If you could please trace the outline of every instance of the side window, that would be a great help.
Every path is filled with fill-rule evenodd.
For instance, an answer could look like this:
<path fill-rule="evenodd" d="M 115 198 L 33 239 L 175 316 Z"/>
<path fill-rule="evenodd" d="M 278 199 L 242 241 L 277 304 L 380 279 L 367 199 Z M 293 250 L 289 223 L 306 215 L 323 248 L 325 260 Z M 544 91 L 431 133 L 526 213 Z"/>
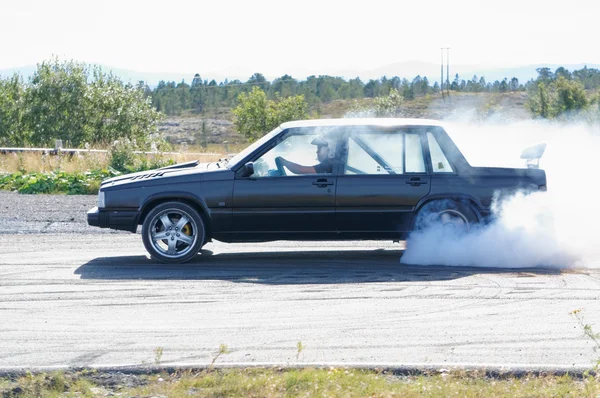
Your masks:
<path fill-rule="evenodd" d="M 316 134 L 297 134 L 288 136 L 267 152 L 254 161 L 254 173 L 251 177 L 260 177 L 283 176 L 278 169 L 275 160 L 278 157 L 282 157 L 292 162 L 302 165 L 314 166 L 319 163 L 317 156 L 317 151 L 318 147 L 311 143 L 320 135 Z M 286 168 L 285 175 L 297 175 Z"/>
<path fill-rule="evenodd" d="M 428 132 L 427 136 L 431 159 L 432 165 L 432 169 L 434 173 L 445 173 L 454 172 L 447 158 L 444 154 L 439 144 L 435 138 L 432 133 Z"/>
<path fill-rule="evenodd" d="M 344 174 L 403 174 L 403 134 L 375 133 L 359 134 L 349 138 L 348 149 L 348 157 L 346 166 L 344 170 Z"/>
<path fill-rule="evenodd" d="M 353 138 L 349 138 L 348 149 L 348 157 L 346 166 L 344 170 L 344 174 L 388 174 L 363 148 L 361 148 Z"/>
<path fill-rule="evenodd" d="M 419 134 L 406 134 L 406 173 L 425 173 L 426 171 L 425 163 L 423 155 L 423 149 L 421 141 L 421 138 Z"/>

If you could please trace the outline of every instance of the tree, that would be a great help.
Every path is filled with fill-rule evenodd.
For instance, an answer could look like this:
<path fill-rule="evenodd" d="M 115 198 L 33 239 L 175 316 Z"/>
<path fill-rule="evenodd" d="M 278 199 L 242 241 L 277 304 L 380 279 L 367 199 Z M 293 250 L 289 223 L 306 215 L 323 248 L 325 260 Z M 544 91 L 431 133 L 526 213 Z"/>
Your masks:
<path fill-rule="evenodd" d="M 553 84 L 553 87 L 557 95 L 556 108 L 559 115 L 567 112 L 571 113 L 586 109 L 591 104 L 587 97 L 583 84 L 577 81 L 567 80 L 564 76 L 559 76 Z"/>
<path fill-rule="evenodd" d="M 551 68 L 545 67 L 541 67 L 543 68 L 537 68 L 536 70 L 538 73 L 538 79 L 539 79 L 545 83 L 546 83 L 554 79 L 554 75 L 550 69 Z"/>
<path fill-rule="evenodd" d="M 414 99 L 415 95 L 413 88 L 413 87 L 408 80 L 404 78 L 401 85 L 403 98 L 406 100 L 410 100 Z"/>
<path fill-rule="evenodd" d="M 282 97 L 287 97 L 296 94 L 296 87 L 298 83 L 294 78 L 287 74 L 279 78 L 274 80 L 270 88 L 271 98 L 278 94 Z"/>
<path fill-rule="evenodd" d="M 264 76 L 260 73 L 254 73 L 249 79 L 246 83 L 252 84 L 256 84 L 257 86 L 258 87 L 264 91 L 268 90 L 269 84 Z"/>
<path fill-rule="evenodd" d="M 14 74 L 11 78 L 0 79 L 0 146 L 23 146 L 27 144 L 29 140 L 27 128 L 24 123 L 25 103 L 25 90 L 22 79 L 18 74 Z"/>
<path fill-rule="evenodd" d="M 265 92 L 258 87 L 254 87 L 251 92 L 247 94 L 243 93 L 238 96 L 239 105 L 232 111 L 234 116 L 234 124 L 237 131 L 245 136 L 251 141 L 256 140 L 269 131 L 269 126 L 267 122 L 267 113 L 268 101 Z"/>
<path fill-rule="evenodd" d="M 192 88 L 196 88 L 202 86 L 203 84 L 203 82 L 201 76 L 197 73 L 196 73 L 193 78 L 191 86 Z"/>
<path fill-rule="evenodd" d="M 81 136 L 73 140 L 72 145 L 81 146 L 87 142 L 93 144 L 105 144 L 124 139 L 132 141 L 140 148 L 149 148 L 158 131 L 158 122 L 164 117 L 151 106 L 150 99 L 145 97 L 143 91 L 136 87 L 124 83 L 117 77 L 111 74 L 106 74 L 102 72 L 101 68 L 95 67 L 92 76 L 88 77 L 86 96 L 90 99 L 91 107 L 86 110 L 86 127 L 84 131 L 90 130 L 89 136 Z"/>
<path fill-rule="evenodd" d="M 455 74 L 455 77 L 452 83 L 451 84 L 450 89 L 454 91 L 458 91 L 460 87 L 459 84 L 459 73 Z"/>
<path fill-rule="evenodd" d="M 308 117 L 308 108 L 303 96 L 299 95 L 297 96 L 293 96 L 282 99 L 278 99 L 278 101 L 269 101 L 267 112 L 267 122 L 268 128 L 265 133 L 271 130 L 281 124 L 288 121 L 307 119 Z"/>
<path fill-rule="evenodd" d="M 420 75 L 418 75 L 412 80 L 411 85 L 414 96 L 418 96 L 425 93 L 422 92 L 422 79 Z"/>
<path fill-rule="evenodd" d="M 373 98 L 377 96 L 378 96 L 380 88 L 379 84 L 380 83 L 376 80 L 371 79 L 364 87 L 364 96 L 369 98 Z"/>
<path fill-rule="evenodd" d="M 557 68 L 554 74 L 555 78 L 562 77 L 569 80 L 572 78 L 572 75 L 568 70 L 561 66 L 562 67 Z"/>
<path fill-rule="evenodd" d="M 25 96 L 27 105 L 23 118 L 28 134 L 28 143 L 34 145 L 53 145 L 53 139 L 61 139 L 71 146 L 81 146 L 86 143 L 97 144 L 104 144 L 123 138 L 134 140 L 140 145 L 149 144 L 150 134 L 157 132 L 157 124 L 162 116 L 152 108 L 149 98 L 144 97 L 144 91 L 141 87 L 125 84 L 119 79 L 111 74 L 106 74 L 98 67 L 91 68 L 85 64 L 72 61 L 64 62 L 55 59 L 51 61 L 39 64 L 25 89 Z"/>
<path fill-rule="evenodd" d="M 35 144 L 50 144 L 55 139 L 63 139 L 71 145 L 78 145 L 89 140 L 91 126 L 86 121 L 86 116 L 91 109 L 92 104 L 87 93 L 87 79 L 90 73 L 89 69 L 85 64 L 73 62 L 62 63 L 56 59 L 52 61 L 39 64 L 31 79 L 27 95 L 28 110 L 26 118 L 31 129 L 31 141 Z"/>
<path fill-rule="evenodd" d="M 428 94 L 431 90 L 431 86 L 430 88 L 429 82 L 427 77 L 424 77 L 421 82 L 421 90 L 422 94 Z"/>
<path fill-rule="evenodd" d="M 591 102 L 587 97 L 583 84 L 575 80 L 568 80 L 560 75 L 557 79 L 546 85 L 540 78 L 536 88 L 530 90 L 528 105 L 533 114 L 545 118 L 569 117 L 586 109 L 590 106 Z"/>
<path fill-rule="evenodd" d="M 478 83 L 478 90 L 483 91 L 485 91 L 487 86 L 487 84 L 486 79 L 482 76 L 481 76 Z"/>
<path fill-rule="evenodd" d="M 551 100 L 546 85 L 541 81 L 539 81 L 536 87 L 530 91 L 529 95 L 528 106 L 532 113 L 543 118 L 547 118 L 554 117 L 555 113 L 551 107 Z"/>
<path fill-rule="evenodd" d="M 302 95 L 295 96 L 282 99 L 277 97 L 278 101 L 267 100 L 267 94 L 258 87 L 254 87 L 250 93 L 241 93 L 238 97 L 239 105 L 232 111 L 234 115 L 234 124 L 237 131 L 247 137 L 250 141 L 254 141 L 284 122 L 292 120 L 304 119 L 308 118 L 307 105 Z"/>

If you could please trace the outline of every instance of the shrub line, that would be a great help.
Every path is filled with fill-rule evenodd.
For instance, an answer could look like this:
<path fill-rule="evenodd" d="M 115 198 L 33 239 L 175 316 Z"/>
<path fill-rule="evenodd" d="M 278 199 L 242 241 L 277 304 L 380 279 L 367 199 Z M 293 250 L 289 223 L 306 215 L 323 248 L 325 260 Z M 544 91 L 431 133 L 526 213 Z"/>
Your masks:
<path fill-rule="evenodd" d="M 7 377 L 23 375 L 30 373 L 45 373 L 59 371 L 79 372 L 89 370 L 101 371 L 108 373 L 118 373 L 142 375 L 185 370 L 190 371 L 200 371 L 218 369 L 275 369 L 279 371 L 297 370 L 306 368 L 319 369 L 337 368 L 370 371 L 384 372 L 395 375 L 429 375 L 433 373 L 447 373 L 461 371 L 480 373 L 481 376 L 497 378 L 509 377 L 542 376 L 559 376 L 568 375 L 575 378 L 582 378 L 597 373 L 592 365 L 588 366 L 578 365 L 569 366 L 559 365 L 544 365 L 540 364 L 528 365 L 465 364 L 416 364 L 372 363 L 343 363 L 335 362 L 327 363 L 323 362 L 290 364 L 291 363 L 263 362 L 259 363 L 255 362 L 235 362 L 237 363 L 202 364 L 140 365 L 102 365 L 79 367 L 65 365 L 47 366 L 12 367 L 0 367 L 0 377 Z"/>

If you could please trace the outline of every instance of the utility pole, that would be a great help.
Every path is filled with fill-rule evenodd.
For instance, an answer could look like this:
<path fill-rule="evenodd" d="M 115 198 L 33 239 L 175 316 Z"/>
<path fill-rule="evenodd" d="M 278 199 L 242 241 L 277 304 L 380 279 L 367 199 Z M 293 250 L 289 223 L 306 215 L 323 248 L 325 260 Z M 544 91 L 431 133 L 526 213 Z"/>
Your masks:
<path fill-rule="evenodd" d="M 446 95 L 448 98 L 450 94 L 449 67 L 449 53 L 450 47 L 441 47 L 441 74 L 440 89 L 443 99 L 444 97 L 444 83 L 446 86 Z M 446 50 L 446 82 L 444 82 L 444 50 Z"/>
<path fill-rule="evenodd" d="M 446 52 L 447 56 L 446 55 L 447 69 L 447 94 L 448 98 L 450 96 L 450 92 L 449 87 L 450 89 L 449 76 L 449 63 L 450 65 L 449 58 L 449 53 L 450 47 L 446 48 Z"/>
<path fill-rule="evenodd" d="M 443 49 L 445 48 L 441 48 L 441 74 L 440 87 L 440 91 L 442 95 L 442 98 L 444 98 L 444 67 L 443 69 L 444 58 Z"/>

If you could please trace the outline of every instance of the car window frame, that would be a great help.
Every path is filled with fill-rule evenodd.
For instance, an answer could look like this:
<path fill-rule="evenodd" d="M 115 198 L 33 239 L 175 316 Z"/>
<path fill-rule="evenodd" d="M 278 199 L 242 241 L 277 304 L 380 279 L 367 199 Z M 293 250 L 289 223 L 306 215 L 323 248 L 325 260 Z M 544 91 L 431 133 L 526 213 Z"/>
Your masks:
<path fill-rule="evenodd" d="M 237 174 L 249 160 L 252 156 L 256 152 L 261 150 L 266 147 L 272 142 L 277 139 L 280 134 L 287 130 L 282 130 L 279 126 L 274 129 L 266 134 L 257 141 L 251 144 L 247 147 L 243 149 L 240 153 L 230 160 L 230 164 L 228 164 L 228 167 Z M 253 150 L 254 151 L 249 152 L 236 163 L 231 161 L 236 157 L 241 154 L 249 150 L 249 149 L 257 144 L 266 137 L 273 136 Z"/>
<path fill-rule="evenodd" d="M 294 127 L 282 130 L 262 146 L 251 153 L 244 159 L 240 167 L 235 172 L 235 179 L 251 179 L 249 180 L 262 179 L 266 180 L 269 179 L 275 179 L 291 177 L 313 177 L 317 178 L 338 177 L 341 161 L 333 163 L 332 173 L 326 174 L 321 173 L 278 176 L 260 177 L 251 177 L 253 176 L 242 177 L 240 173 L 246 163 L 255 161 L 286 139 L 291 136 L 298 135 L 310 135 L 315 133 L 315 128 L 299 127 Z M 339 146 L 343 138 L 339 137 L 337 139 L 336 146 Z"/>
<path fill-rule="evenodd" d="M 448 155 L 448 151 L 444 147 L 443 141 L 439 139 L 439 134 L 438 128 L 434 127 L 426 127 L 421 130 L 422 144 L 424 149 L 426 148 L 425 152 L 427 157 L 426 162 L 426 168 L 430 176 L 454 176 L 459 175 L 458 170 L 457 164 L 454 160 L 453 157 Z M 452 168 L 452 172 L 435 172 L 433 168 L 432 159 L 429 144 L 427 137 L 427 133 L 431 133 L 434 139 L 435 139 L 443 154 Z"/>
<path fill-rule="evenodd" d="M 339 172 L 339 176 L 362 177 L 373 177 L 390 178 L 406 176 L 423 176 L 430 175 L 430 161 L 428 157 L 429 152 L 424 145 L 424 139 L 426 142 L 426 137 L 420 129 L 416 129 L 409 126 L 396 126 L 392 128 L 382 128 L 378 126 L 359 126 L 348 131 L 344 136 L 344 146 L 349 149 L 349 141 L 353 135 L 357 135 L 363 133 L 404 134 L 403 139 L 403 173 L 373 174 L 344 174 L 347 164 L 349 152 L 347 149 L 343 158 L 340 162 Z M 413 134 L 418 134 L 421 142 L 421 149 L 425 166 L 425 171 L 421 172 L 406 172 L 406 133 Z M 384 164 L 379 162 L 355 140 L 354 140 L 372 159 L 383 167 L 388 164 L 380 157 Z"/>

